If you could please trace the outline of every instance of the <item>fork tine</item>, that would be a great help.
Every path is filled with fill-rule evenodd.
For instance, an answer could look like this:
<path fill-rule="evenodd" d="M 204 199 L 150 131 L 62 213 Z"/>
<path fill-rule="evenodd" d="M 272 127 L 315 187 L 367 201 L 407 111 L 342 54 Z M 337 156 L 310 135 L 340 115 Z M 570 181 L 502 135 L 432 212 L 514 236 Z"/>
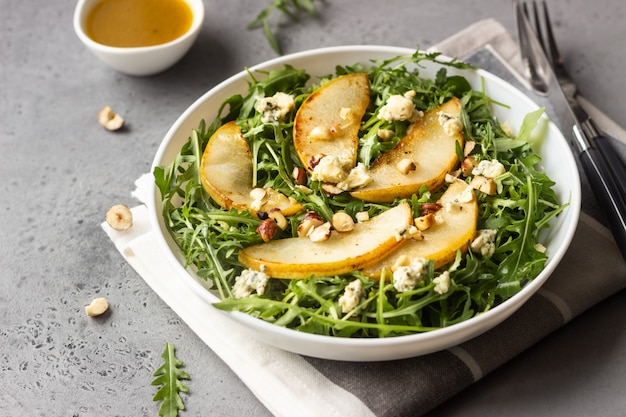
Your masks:
<path fill-rule="evenodd" d="M 548 54 L 548 48 L 546 48 L 546 43 L 545 43 L 542 31 L 539 12 L 537 2 L 534 0 L 532 4 L 533 8 L 534 19 L 535 31 L 536 35 L 544 51 L 544 53 Z M 545 6 L 545 2 L 543 2 L 544 8 Z"/>
<path fill-rule="evenodd" d="M 528 17 L 528 9 L 525 2 L 514 0 L 514 6 L 515 16 L 518 35 L 518 43 L 524 67 L 525 76 L 529 84 L 533 91 L 540 95 L 545 96 L 548 91 L 548 78 L 546 70 L 549 66 L 548 62 L 541 62 L 539 54 L 543 55 L 542 46 L 533 34 L 534 31 Z"/>
<path fill-rule="evenodd" d="M 552 29 L 552 25 L 548 10 L 548 7 L 546 2 L 542 0 L 543 6 L 544 22 L 546 31 L 547 41 L 547 48 L 544 42 L 544 49 L 549 49 L 549 54 L 554 66 L 558 66 L 562 65 L 562 61 L 561 56 L 557 47 L 556 41 Z"/>

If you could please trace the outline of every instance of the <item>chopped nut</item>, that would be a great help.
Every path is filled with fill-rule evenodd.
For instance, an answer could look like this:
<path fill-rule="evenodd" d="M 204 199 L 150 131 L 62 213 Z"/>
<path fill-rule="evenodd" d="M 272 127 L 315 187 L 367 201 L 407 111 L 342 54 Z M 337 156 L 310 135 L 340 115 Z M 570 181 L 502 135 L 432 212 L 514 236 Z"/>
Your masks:
<path fill-rule="evenodd" d="M 268 242 L 270 240 L 276 235 L 278 228 L 277 223 L 272 218 L 268 218 L 263 220 L 257 228 L 256 231 L 260 236 L 264 242 Z"/>
<path fill-rule="evenodd" d="M 370 220 L 370 217 L 368 212 L 366 211 L 362 211 L 355 214 L 356 220 L 360 223 L 362 223 Z"/>
<path fill-rule="evenodd" d="M 255 200 L 263 200 L 266 196 L 267 194 L 267 190 L 263 188 L 258 188 L 258 187 L 252 189 L 249 194 Z"/>
<path fill-rule="evenodd" d="M 350 108 L 342 107 L 340 110 L 340 118 L 343 120 L 348 120 L 348 119 L 352 114 L 352 109 Z"/>
<path fill-rule="evenodd" d="M 268 214 L 269 218 L 274 220 L 279 228 L 282 230 L 286 229 L 288 225 L 288 222 L 286 218 L 280 210 L 281 209 L 271 209 Z"/>
<path fill-rule="evenodd" d="M 124 119 L 118 114 L 116 114 L 108 105 L 102 108 L 98 114 L 98 123 L 108 130 L 113 131 L 120 129 L 124 124 Z"/>
<path fill-rule="evenodd" d="M 310 169 L 314 169 L 320 162 L 324 157 L 326 155 L 320 154 L 316 155 L 310 157 L 308 164 Z"/>
<path fill-rule="evenodd" d="M 486 194 L 491 195 L 495 194 L 496 190 L 496 184 L 494 180 L 481 175 L 476 175 L 472 180 L 469 185 L 472 188 L 480 191 Z"/>
<path fill-rule="evenodd" d="M 377 134 L 378 138 L 384 142 L 390 140 L 394 137 L 395 133 L 393 130 L 387 129 L 378 129 Z"/>
<path fill-rule="evenodd" d="M 310 132 L 308 138 L 311 140 L 321 140 L 323 141 L 332 139 L 332 136 L 331 131 L 329 128 L 320 126 L 315 126 Z"/>
<path fill-rule="evenodd" d="M 292 170 L 292 175 L 297 185 L 302 185 L 306 184 L 307 180 L 306 172 L 303 168 L 299 167 L 294 167 L 293 172 Z"/>
<path fill-rule="evenodd" d="M 433 225 L 435 221 L 435 217 L 434 213 L 430 212 L 431 213 L 426 214 L 414 219 L 414 223 L 417 228 L 421 231 L 423 231 L 427 230 Z"/>
<path fill-rule="evenodd" d="M 435 213 L 440 209 L 442 208 L 441 204 L 437 203 L 423 203 L 421 207 L 421 211 L 423 215 L 425 215 L 431 213 Z"/>
<path fill-rule="evenodd" d="M 332 224 L 333 228 L 339 232 L 348 232 L 354 230 L 355 224 L 351 216 L 344 212 L 335 212 L 332 218 Z"/>
<path fill-rule="evenodd" d="M 107 212 L 105 218 L 110 227 L 115 230 L 122 231 L 129 229 L 133 223 L 133 218 L 132 213 L 126 205 L 122 204 L 118 204 L 111 207 Z"/>
<path fill-rule="evenodd" d="M 411 264 L 409 257 L 406 255 L 400 255 L 396 260 L 393 265 L 391 269 L 393 271 L 397 270 L 399 267 L 408 266 Z"/>
<path fill-rule="evenodd" d="M 404 158 L 397 163 L 396 167 L 398 171 L 404 175 L 406 175 L 410 172 L 415 170 L 416 168 L 416 164 L 411 159 L 405 158 Z"/>
<path fill-rule="evenodd" d="M 85 307 L 85 311 L 88 316 L 98 316 L 106 312 L 108 308 L 108 302 L 106 298 L 101 297 L 93 299 L 89 305 Z"/>
<path fill-rule="evenodd" d="M 324 191 L 325 192 L 330 195 L 338 195 L 344 192 L 345 191 L 341 188 L 340 188 L 335 185 L 327 183 L 323 183 L 321 187 Z"/>
<path fill-rule="evenodd" d="M 319 226 L 314 227 L 309 231 L 308 235 L 309 239 L 313 242 L 320 242 L 329 239 L 331 232 L 330 230 L 331 226 L 330 222 L 327 222 Z"/>
<path fill-rule="evenodd" d="M 462 161 L 461 166 L 461 173 L 466 177 L 470 176 L 472 173 L 472 171 L 476 165 L 475 160 L 475 159 L 471 157 L 467 157 Z"/>
<path fill-rule="evenodd" d="M 312 211 L 306 213 L 298 226 L 297 230 L 298 236 L 303 237 L 308 235 L 311 230 L 315 227 L 322 225 L 324 221 L 321 216 L 317 213 Z"/>
<path fill-rule="evenodd" d="M 466 141 L 464 147 L 464 156 L 467 156 L 471 154 L 471 153 L 474 149 L 476 145 L 476 143 L 477 142 L 469 140 L 471 141 Z"/>
<path fill-rule="evenodd" d="M 308 195 L 312 194 L 313 192 L 314 191 L 310 188 L 303 185 L 297 185 L 297 187 L 303 194 Z"/>
<path fill-rule="evenodd" d="M 508 121 L 506 121 L 500 125 L 502 129 L 508 136 L 512 138 L 515 137 L 515 134 L 513 130 Z"/>

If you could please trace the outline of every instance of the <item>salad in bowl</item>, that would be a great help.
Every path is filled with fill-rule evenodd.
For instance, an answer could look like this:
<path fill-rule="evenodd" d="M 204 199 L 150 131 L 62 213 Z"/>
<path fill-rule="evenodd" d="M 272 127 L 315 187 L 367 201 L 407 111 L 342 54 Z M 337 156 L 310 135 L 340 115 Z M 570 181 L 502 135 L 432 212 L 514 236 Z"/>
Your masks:
<path fill-rule="evenodd" d="M 363 346 L 362 360 L 398 358 L 426 353 L 461 342 L 501 322 L 516 309 L 547 279 L 570 242 L 577 220 L 579 200 L 574 163 L 563 138 L 537 107 L 506 83 L 463 62 L 434 53 L 382 47 L 344 47 L 313 51 L 278 59 L 238 74 L 199 99 L 170 130 L 154 162 L 155 194 L 153 217 L 167 251 L 185 279 L 202 297 L 263 340 L 294 352 L 336 359 L 355 358 L 351 348 Z M 543 152 L 556 145 L 566 163 L 546 162 Z"/>

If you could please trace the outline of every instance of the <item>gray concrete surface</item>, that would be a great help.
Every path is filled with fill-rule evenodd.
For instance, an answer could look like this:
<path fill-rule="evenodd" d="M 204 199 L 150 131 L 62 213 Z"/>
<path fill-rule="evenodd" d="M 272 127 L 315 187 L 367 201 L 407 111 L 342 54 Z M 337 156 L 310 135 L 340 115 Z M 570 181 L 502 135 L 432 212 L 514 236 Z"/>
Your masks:
<path fill-rule="evenodd" d="M 150 384 L 166 341 L 173 342 L 193 379 L 189 383 L 192 394 L 184 397 L 188 411 L 181 415 L 206 416 L 262 416 L 270 414 L 224 364 L 144 283 L 116 251 L 99 227 L 107 207 L 120 202 L 134 204 L 129 194 L 137 177 L 148 170 L 162 137 L 181 112 L 210 87 L 245 67 L 275 57 L 260 31 L 246 31 L 245 26 L 268 0 L 206 0 L 207 18 L 198 41 L 188 55 L 172 69 L 155 77 L 139 78 L 124 76 L 104 66 L 82 46 L 72 31 L 73 0 L 29 1 L 1 0 L 0 11 L 0 416 L 156 416 L 158 405 L 150 400 L 156 391 Z M 432 416 L 555 416 L 619 416 L 626 410 L 626 294 L 621 293 L 604 302 L 439 408 Z M 279 35 L 286 53 L 322 46 L 368 43 L 427 47 L 482 18 L 496 17 L 513 32 L 512 4 L 507 0 L 419 1 L 327 0 L 320 16 L 282 27 Z M 621 125 L 626 127 L 626 46 L 626 6 L 622 0 L 565 0 L 550 2 L 561 47 L 571 71 L 588 98 Z M 117 133 L 107 132 L 96 123 L 96 113 L 107 103 L 127 119 L 127 128 Z M 83 308 L 94 296 L 106 296 L 112 305 L 109 313 L 97 319 L 86 318 Z"/>

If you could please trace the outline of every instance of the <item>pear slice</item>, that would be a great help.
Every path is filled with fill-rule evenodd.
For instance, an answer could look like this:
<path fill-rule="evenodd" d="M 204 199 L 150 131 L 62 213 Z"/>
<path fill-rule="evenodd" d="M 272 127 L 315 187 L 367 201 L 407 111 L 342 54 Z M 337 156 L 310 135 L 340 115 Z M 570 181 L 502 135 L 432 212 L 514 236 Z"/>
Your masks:
<path fill-rule="evenodd" d="M 369 80 L 367 74 L 359 73 L 340 76 L 327 82 L 309 96 L 301 105 L 295 117 L 293 130 L 294 146 L 302 164 L 311 173 L 317 159 L 322 155 L 333 155 L 346 162 L 346 167 L 350 168 L 356 165 L 358 142 L 358 132 L 361 120 L 370 102 Z"/>
<path fill-rule="evenodd" d="M 423 240 L 408 240 L 400 247 L 379 262 L 363 269 L 363 273 L 375 279 L 379 278 L 384 268 L 388 273 L 403 256 L 409 259 L 422 258 L 435 261 L 434 267 L 438 268 L 451 262 L 455 259 L 457 250 L 466 251 L 468 243 L 473 239 L 476 229 L 478 214 L 478 207 L 476 198 L 471 188 L 464 181 L 457 180 L 451 184 L 438 201 L 442 208 L 437 211 L 436 216 L 439 220 L 428 229 L 422 232 Z"/>
<path fill-rule="evenodd" d="M 246 248 L 239 252 L 239 260 L 245 267 L 255 270 L 265 269 L 265 273 L 274 278 L 293 278 L 300 279 L 312 276 L 332 276 L 353 271 L 384 258 L 388 252 L 402 244 L 404 239 L 399 236 L 412 224 L 412 211 L 410 205 L 406 202 L 386 211 L 366 222 L 356 224 L 352 231 L 341 233 L 333 231 L 328 239 L 320 242 L 314 242 L 306 236 L 274 240 Z"/>
<path fill-rule="evenodd" d="M 446 174 L 454 168 L 458 162 L 456 151 L 456 143 L 463 147 L 463 136 L 461 131 L 449 135 L 439 121 L 439 112 L 443 113 L 454 119 L 459 117 L 461 106 L 460 102 L 456 97 L 438 107 L 427 111 L 421 119 L 415 122 L 407 134 L 393 149 L 379 157 L 371 166 L 369 172 L 373 180 L 366 186 L 351 192 L 352 197 L 372 202 L 392 202 L 396 197 L 403 198 L 408 198 L 419 192 L 420 188 L 425 185 L 429 191 L 436 190 L 443 184 Z M 413 164 L 413 170 L 406 170 L 406 164 Z"/>
<path fill-rule="evenodd" d="M 270 188 L 264 190 L 262 198 L 251 195 L 253 175 L 253 167 L 252 154 L 246 141 L 238 125 L 233 121 L 223 125 L 212 135 L 204 151 L 200 167 L 202 184 L 207 193 L 222 207 L 228 210 L 233 207 L 240 211 L 249 210 L 254 213 L 261 211 L 270 211 L 277 208 L 286 216 L 294 214 L 304 209 L 298 202 Z M 254 202 L 258 207 L 253 209 Z"/>

